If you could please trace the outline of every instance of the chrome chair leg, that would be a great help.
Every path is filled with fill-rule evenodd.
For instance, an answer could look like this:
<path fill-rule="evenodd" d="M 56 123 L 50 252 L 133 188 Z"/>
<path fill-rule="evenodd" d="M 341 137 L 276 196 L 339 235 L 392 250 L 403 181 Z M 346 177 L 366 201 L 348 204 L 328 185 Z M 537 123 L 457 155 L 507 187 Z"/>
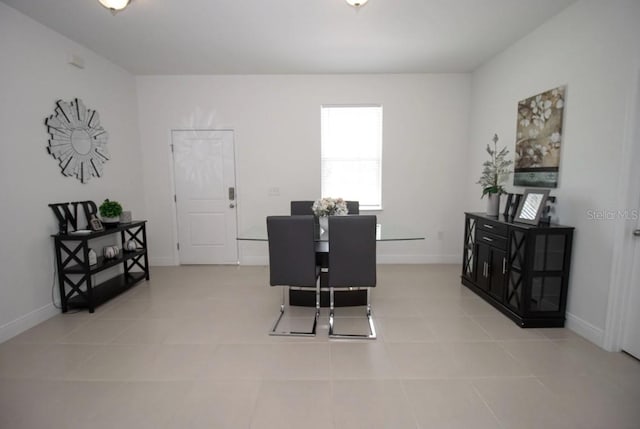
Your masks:
<path fill-rule="evenodd" d="M 277 328 L 285 312 L 286 302 L 286 294 L 285 287 L 282 288 L 282 299 L 280 307 L 280 312 L 272 328 L 269 333 L 270 336 L 293 336 L 312 337 L 316 336 L 316 329 L 319 317 L 320 309 L 320 284 L 318 279 L 316 285 L 316 306 L 313 324 L 311 331 L 278 331 Z"/>
<path fill-rule="evenodd" d="M 330 296 L 329 323 L 329 338 L 340 339 L 376 339 L 377 337 L 371 309 L 370 294 L 370 288 L 367 288 L 367 296 L 366 313 L 369 329 L 369 334 L 339 334 L 334 331 L 334 288 L 330 288 L 329 294 Z"/>

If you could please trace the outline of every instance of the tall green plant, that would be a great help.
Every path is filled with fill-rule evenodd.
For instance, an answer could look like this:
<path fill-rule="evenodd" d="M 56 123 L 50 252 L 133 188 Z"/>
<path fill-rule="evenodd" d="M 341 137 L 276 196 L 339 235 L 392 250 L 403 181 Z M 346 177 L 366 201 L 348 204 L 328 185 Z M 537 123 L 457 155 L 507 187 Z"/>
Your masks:
<path fill-rule="evenodd" d="M 490 160 L 484 162 L 482 174 L 478 182 L 482 187 L 482 197 L 488 194 L 502 194 L 506 193 L 503 186 L 511 173 L 510 167 L 514 161 L 505 159 L 509 152 L 506 147 L 498 151 L 497 147 L 498 137 L 496 133 L 493 138 L 493 147 L 489 144 L 487 144 L 486 150 L 490 157 Z"/>

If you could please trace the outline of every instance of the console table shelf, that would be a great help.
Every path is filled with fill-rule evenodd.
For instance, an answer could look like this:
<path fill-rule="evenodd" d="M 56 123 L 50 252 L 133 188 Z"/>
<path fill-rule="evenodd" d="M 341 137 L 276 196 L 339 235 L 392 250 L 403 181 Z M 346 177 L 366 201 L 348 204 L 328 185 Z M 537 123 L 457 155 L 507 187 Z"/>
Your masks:
<path fill-rule="evenodd" d="M 83 234 L 73 233 L 52 235 L 55 245 L 58 279 L 61 301 L 62 313 L 67 312 L 69 308 L 87 308 L 92 314 L 96 307 L 128 289 L 143 280 L 150 278 L 147 251 L 146 228 L 146 221 L 142 220 L 118 225 L 104 230 Z M 137 245 L 137 249 L 133 251 L 122 251 L 117 257 L 110 259 L 101 256 L 97 258 L 97 264 L 89 265 L 90 240 L 111 235 L 119 236 L 121 249 L 127 240 L 133 240 Z M 122 267 L 122 273 L 95 285 L 92 276 L 113 267 Z"/>
<path fill-rule="evenodd" d="M 134 286 L 137 283 L 145 279 L 145 272 L 135 272 L 128 275 L 121 274 L 106 281 L 96 286 L 92 287 L 92 299 L 95 306 L 105 302 Z M 76 295 L 67 300 L 67 308 L 88 308 L 87 302 L 83 296 L 79 295 Z"/>
<path fill-rule="evenodd" d="M 91 274 L 95 274 L 108 268 L 121 264 L 125 261 L 139 256 L 144 255 L 145 251 L 137 250 L 130 252 L 125 252 L 112 259 L 108 259 L 102 256 L 97 256 L 97 263 L 90 266 L 89 273 Z M 65 271 L 69 274 L 84 274 L 87 268 L 83 265 L 74 265 L 68 267 Z"/>
<path fill-rule="evenodd" d="M 522 327 L 564 327 L 571 258 L 572 241 L 574 228 L 555 224 L 537 226 L 513 222 L 504 216 L 494 217 L 481 213 L 466 213 L 463 254 L 462 283 Z"/>

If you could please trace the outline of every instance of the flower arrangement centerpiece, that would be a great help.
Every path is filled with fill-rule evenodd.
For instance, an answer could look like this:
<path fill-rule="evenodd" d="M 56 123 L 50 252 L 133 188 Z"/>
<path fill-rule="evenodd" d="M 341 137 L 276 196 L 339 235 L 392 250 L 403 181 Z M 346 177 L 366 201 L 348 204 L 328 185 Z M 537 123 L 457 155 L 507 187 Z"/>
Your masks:
<path fill-rule="evenodd" d="M 347 202 L 341 198 L 335 198 L 327 197 L 325 198 L 321 198 L 313 203 L 312 209 L 314 214 L 319 217 L 342 215 L 345 215 L 350 212 L 347 209 Z"/>
<path fill-rule="evenodd" d="M 348 215 L 348 209 L 345 200 L 341 198 L 334 198 L 326 197 L 315 201 L 312 207 L 313 214 L 318 217 L 319 225 L 322 233 L 328 231 L 328 216 L 337 215 Z"/>
<path fill-rule="evenodd" d="M 315 201 L 312 207 L 314 214 L 318 217 L 324 217 L 332 215 L 344 215 L 348 214 L 347 206 L 345 200 L 341 198 L 336 198 L 326 197 Z"/>
<path fill-rule="evenodd" d="M 482 187 L 482 197 L 487 195 L 489 200 L 488 205 L 487 214 L 494 216 L 498 215 L 499 209 L 500 195 L 506 193 L 503 186 L 511 172 L 510 167 L 514 161 L 505 159 L 509 152 L 505 146 L 499 151 L 497 148 L 498 137 L 496 133 L 493 138 L 493 147 L 489 144 L 487 144 L 486 150 L 490 157 L 490 160 L 484 162 L 482 174 L 478 182 Z"/>

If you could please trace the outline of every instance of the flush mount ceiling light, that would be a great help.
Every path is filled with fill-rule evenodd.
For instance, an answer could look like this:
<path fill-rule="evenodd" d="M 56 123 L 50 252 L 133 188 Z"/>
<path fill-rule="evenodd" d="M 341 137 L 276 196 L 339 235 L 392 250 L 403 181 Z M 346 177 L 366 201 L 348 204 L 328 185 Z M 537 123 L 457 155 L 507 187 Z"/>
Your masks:
<path fill-rule="evenodd" d="M 101 5 L 106 8 L 110 10 L 114 15 L 118 12 L 124 9 L 129 5 L 132 0 L 98 0 Z"/>
<path fill-rule="evenodd" d="M 357 9 L 358 8 L 366 4 L 368 0 L 345 0 L 349 5 Z"/>

